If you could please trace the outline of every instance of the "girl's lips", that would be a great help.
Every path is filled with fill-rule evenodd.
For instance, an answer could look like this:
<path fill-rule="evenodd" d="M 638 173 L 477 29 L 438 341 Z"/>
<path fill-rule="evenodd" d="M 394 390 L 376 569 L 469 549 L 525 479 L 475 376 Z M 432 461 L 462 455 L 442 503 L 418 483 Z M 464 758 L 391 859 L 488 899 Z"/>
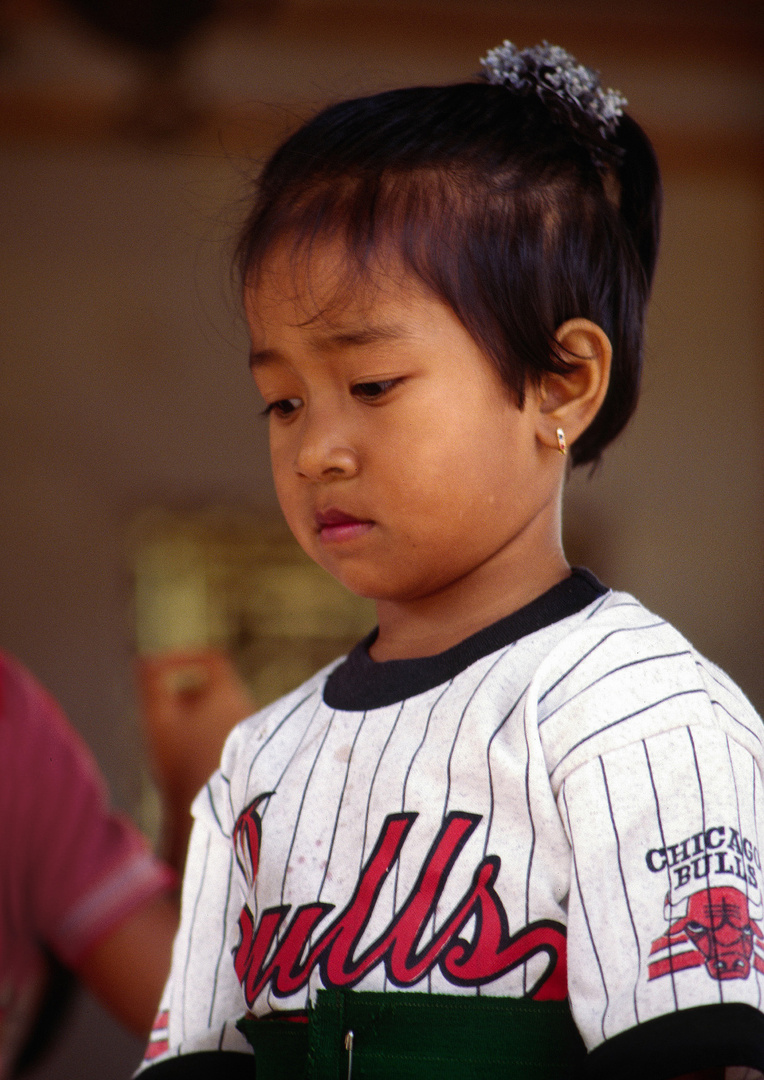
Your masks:
<path fill-rule="evenodd" d="M 373 522 L 366 520 L 361 520 L 336 509 L 330 509 L 316 515 L 316 523 L 320 538 L 324 542 L 337 542 L 352 539 L 363 534 L 373 527 Z"/>

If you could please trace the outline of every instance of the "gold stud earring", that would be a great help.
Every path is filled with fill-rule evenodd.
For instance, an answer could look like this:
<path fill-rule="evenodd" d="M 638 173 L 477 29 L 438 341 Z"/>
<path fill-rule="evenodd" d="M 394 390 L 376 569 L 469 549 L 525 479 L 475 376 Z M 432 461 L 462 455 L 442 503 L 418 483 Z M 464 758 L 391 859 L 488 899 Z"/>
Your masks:
<path fill-rule="evenodd" d="M 556 430 L 556 434 L 559 452 L 564 456 L 567 454 L 567 444 L 564 431 L 560 426 Z"/>

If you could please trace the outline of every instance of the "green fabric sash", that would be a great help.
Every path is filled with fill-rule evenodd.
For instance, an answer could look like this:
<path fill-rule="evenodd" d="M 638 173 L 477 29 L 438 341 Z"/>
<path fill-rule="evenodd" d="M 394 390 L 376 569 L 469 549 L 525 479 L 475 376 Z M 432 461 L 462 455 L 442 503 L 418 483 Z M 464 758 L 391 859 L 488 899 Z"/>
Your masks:
<path fill-rule="evenodd" d="M 587 1053 L 573 1021 L 567 1002 L 538 1002 L 527 999 L 405 993 L 377 993 L 319 989 L 316 1004 L 308 1013 L 308 1024 L 284 1020 L 245 1018 L 236 1023 L 255 1050 L 257 1080 L 495 1080 L 573 1080 Z M 348 1036 L 352 1031 L 352 1050 Z"/>

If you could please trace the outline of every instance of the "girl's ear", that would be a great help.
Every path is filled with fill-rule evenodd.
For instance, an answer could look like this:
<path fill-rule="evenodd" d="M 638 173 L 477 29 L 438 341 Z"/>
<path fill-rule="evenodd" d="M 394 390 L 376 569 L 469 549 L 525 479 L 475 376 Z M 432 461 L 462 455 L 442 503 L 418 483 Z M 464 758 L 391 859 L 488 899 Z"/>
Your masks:
<path fill-rule="evenodd" d="M 557 429 L 562 427 L 568 446 L 572 445 L 591 423 L 601 406 L 608 388 L 612 356 L 612 347 L 609 339 L 600 326 L 588 319 L 577 318 L 565 321 L 556 331 L 555 338 L 564 356 L 573 366 L 565 373 L 547 373 L 541 385 L 538 436 L 542 443 L 557 450 L 559 446 Z"/>

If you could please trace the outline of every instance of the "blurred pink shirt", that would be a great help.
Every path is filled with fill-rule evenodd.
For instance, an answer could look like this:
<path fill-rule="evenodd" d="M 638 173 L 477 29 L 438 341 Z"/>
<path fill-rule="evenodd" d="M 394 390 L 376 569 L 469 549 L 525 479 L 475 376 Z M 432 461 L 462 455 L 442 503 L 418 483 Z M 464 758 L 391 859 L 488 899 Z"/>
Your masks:
<path fill-rule="evenodd" d="M 50 695 L 19 663 L 0 651 L 0 1077 L 6 1076 L 30 1028 L 43 993 L 46 974 L 45 949 L 75 971 L 87 952 L 120 923 L 156 895 L 177 885 L 174 872 L 153 855 L 146 841 L 126 817 L 109 809 L 105 783 L 92 755 Z"/>

